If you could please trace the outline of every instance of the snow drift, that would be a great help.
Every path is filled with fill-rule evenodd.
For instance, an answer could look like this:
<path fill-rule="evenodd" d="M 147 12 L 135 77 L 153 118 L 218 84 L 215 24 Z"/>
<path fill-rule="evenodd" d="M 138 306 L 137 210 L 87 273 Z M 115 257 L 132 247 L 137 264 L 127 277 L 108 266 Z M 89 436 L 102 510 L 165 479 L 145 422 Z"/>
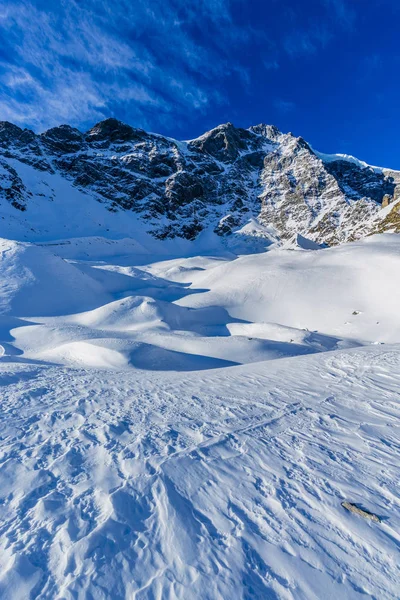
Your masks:
<path fill-rule="evenodd" d="M 44 248 L 29 244 L 0 239 L 0 250 L 1 254 L 0 265 L 0 313 L 16 316 L 35 316 L 65 314 L 80 311 L 83 307 L 90 308 L 106 303 L 110 298 L 97 283 L 73 266 Z"/>

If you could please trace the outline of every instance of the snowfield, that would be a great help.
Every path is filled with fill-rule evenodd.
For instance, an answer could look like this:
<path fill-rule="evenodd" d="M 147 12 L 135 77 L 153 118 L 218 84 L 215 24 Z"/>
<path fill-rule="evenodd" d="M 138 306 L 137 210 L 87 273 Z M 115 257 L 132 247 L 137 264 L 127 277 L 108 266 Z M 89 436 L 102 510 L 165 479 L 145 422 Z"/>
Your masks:
<path fill-rule="evenodd" d="M 400 236 L 387 234 L 334 248 L 313 250 L 273 248 L 265 253 L 237 257 L 226 251 L 167 247 L 168 256 L 146 245 L 146 239 L 115 241 L 92 238 L 58 241 L 48 245 L 0 240 L 0 598 L 6 600 L 44 599 L 73 600 L 232 600 L 397 599 L 400 594 L 400 345 L 399 308 Z M 380 522 L 371 522 L 342 508 L 345 500 L 379 516 Z"/>

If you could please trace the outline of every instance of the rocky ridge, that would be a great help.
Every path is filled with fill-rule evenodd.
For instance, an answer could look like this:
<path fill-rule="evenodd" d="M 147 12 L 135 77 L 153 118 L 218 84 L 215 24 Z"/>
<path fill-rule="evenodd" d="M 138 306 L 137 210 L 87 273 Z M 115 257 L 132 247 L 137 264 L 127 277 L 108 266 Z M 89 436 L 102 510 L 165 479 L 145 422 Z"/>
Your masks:
<path fill-rule="evenodd" d="M 271 241 L 289 241 L 299 234 L 319 244 L 332 245 L 356 239 L 378 231 L 400 231 L 400 172 L 368 166 L 355 159 L 338 155 L 323 155 L 314 151 L 304 139 L 280 132 L 276 127 L 262 124 L 244 130 L 229 123 L 219 126 L 194 140 L 182 142 L 134 128 L 112 118 L 99 123 L 84 133 L 68 125 L 61 125 L 38 135 L 7 122 L 0 122 L 0 203 L 9 203 L 18 212 L 29 212 L 32 197 L 38 194 L 19 176 L 17 164 L 31 165 L 38 172 L 56 173 L 99 201 L 110 212 L 130 211 L 136 214 L 147 231 L 159 239 L 178 237 L 193 240 L 205 229 L 211 229 L 220 236 L 228 237 L 237 232 L 245 231 L 247 235 L 260 236 Z M 40 194 L 40 202 L 50 202 L 56 192 L 50 189 L 47 194 Z"/>

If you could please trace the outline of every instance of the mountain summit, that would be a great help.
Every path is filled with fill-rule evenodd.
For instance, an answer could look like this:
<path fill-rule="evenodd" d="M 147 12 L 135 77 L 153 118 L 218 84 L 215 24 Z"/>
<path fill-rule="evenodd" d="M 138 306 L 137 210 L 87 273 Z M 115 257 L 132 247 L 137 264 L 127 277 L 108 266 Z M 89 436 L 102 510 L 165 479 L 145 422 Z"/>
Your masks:
<path fill-rule="evenodd" d="M 357 239 L 378 231 L 400 231 L 400 172 L 374 167 L 346 155 L 328 155 L 317 152 L 301 137 L 282 133 L 274 126 L 262 124 L 245 129 L 235 127 L 232 123 L 220 125 L 196 139 L 182 142 L 134 128 L 110 117 L 84 133 L 66 124 L 52 128 L 39 135 L 7 122 L 0 122 L 0 201 L 4 228 L 10 225 L 19 237 L 37 239 L 43 234 L 50 238 L 57 221 L 55 237 L 59 237 L 61 224 L 66 235 L 71 234 L 74 213 L 91 199 L 101 203 L 96 211 L 112 235 L 123 214 L 124 222 L 135 223 L 157 239 L 182 238 L 193 241 L 204 229 L 227 239 L 234 233 L 262 238 L 269 242 L 287 242 L 301 236 L 320 244 L 332 245 Z"/>

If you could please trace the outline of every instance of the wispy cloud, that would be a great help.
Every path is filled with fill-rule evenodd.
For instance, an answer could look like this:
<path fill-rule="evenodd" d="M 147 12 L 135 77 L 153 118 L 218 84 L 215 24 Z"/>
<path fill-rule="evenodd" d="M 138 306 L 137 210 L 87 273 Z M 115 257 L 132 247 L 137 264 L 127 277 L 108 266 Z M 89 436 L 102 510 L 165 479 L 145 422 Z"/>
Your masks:
<path fill-rule="evenodd" d="M 64 120 L 77 124 L 122 111 L 132 122 L 146 126 L 172 118 L 172 112 L 194 110 L 200 112 L 212 103 L 224 101 L 221 91 L 215 91 L 215 80 L 232 75 L 244 83 L 249 83 L 249 74 L 242 65 L 232 60 L 229 53 L 230 45 L 246 43 L 250 29 L 234 23 L 231 8 L 232 0 L 203 0 L 195 5 L 184 0 L 144 0 L 111 2 L 103 0 L 57 2 L 45 1 L 39 4 L 25 1 L 11 2 L 0 10 L 0 30 L 10 49 L 0 66 L 0 118 L 6 118 L 41 129 L 57 124 Z M 156 107 L 149 120 L 148 112 Z M 209 34 L 205 44 L 204 31 Z"/>
<path fill-rule="evenodd" d="M 275 71 L 279 69 L 279 64 L 277 60 L 264 60 L 263 62 L 264 68 L 268 71 Z"/>
<path fill-rule="evenodd" d="M 294 102 L 286 100 L 281 99 L 277 99 L 274 101 L 274 105 L 277 110 L 282 113 L 287 113 L 291 112 L 296 109 L 296 105 Z"/>
<path fill-rule="evenodd" d="M 317 47 L 311 36 L 309 32 L 294 32 L 285 37 L 284 44 L 284 48 L 290 56 L 296 56 L 302 54 L 311 54 L 317 51 Z"/>
<path fill-rule="evenodd" d="M 183 115 L 199 116 L 229 103 L 232 93 L 253 93 L 253 70 L 259 77 L 258 64 L 264 67 L 264 79 L 278 77 L 286 60 L 314 56 L 333 40 L 338 31 L 352 23 L 353 14 L 345 0 L 317 0 L 316 4 L 322 9 L 326 18 L 318 20 L 305 18 L 296 1 L 275 2 L 275 22 L 270 24 L 257 20 L 256 11 L 243 0 L 200 0 L 196 3 L 184 0 L 49 0 L 4 0 L 0 8 L 0 119 L 8 119 L 39 130 L 64 122 L 83 127 L 112 114 L 138 126 L 152 129 L 173 127 L 175 132 Z M 280 110 L 291 110 L 282 103 Z"/>
<path fill-rule="evenodd" d="M 340 23 L 342 27 L 348 29 L 352 29 L 355 22 L 356 16 L 355 10 L 350 6 L 347 0 L 323 0 L 324 5 L 330 13 L 332 17 Z"/>
<path fill-rule="evenodd" d="M 292 57 L 296 57 L 300 55 L 316 53 L 320 48 L 323 48 L 333 39 L 334 35 L 325 24 L 318 23 L 310 25 L 307 30 L 296 30 L 285 36 L 283 43 L 284 50 Z"/>
<path fill-rule="evenodd" d="M 354 9 L 349 6 L 347 0 L 319 0 L 322 9 L 324 14 L 324 18 L 309 18 L 306 27 L 304 24 L 304 16 L 300 8 L 296 12 L 293 8 L 290 13 L 289 30 L 283 38 L 283 48 L 287 54 L 293 58 L 303 55 L 312 55 L 323 49 L 345 30 L 351 30 L 353 26 L 356 16 Z"/>

